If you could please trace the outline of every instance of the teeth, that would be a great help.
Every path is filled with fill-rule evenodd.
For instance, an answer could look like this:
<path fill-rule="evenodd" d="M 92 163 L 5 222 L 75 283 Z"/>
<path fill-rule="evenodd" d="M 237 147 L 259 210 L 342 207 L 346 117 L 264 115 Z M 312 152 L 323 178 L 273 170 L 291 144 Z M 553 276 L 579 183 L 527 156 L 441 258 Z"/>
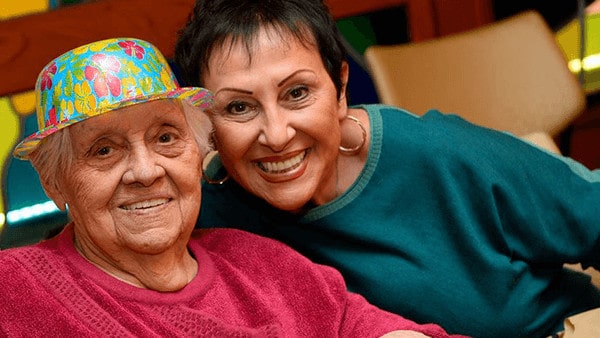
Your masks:
<path fill-rule="evenodd" d="M 122 209 L 129 210 L 134 210 L 150 208 L 164 204 L 168 202 L 168 199 L 164 198 L 166 199 L 159 199 L 144 201 L 128 205 L 125 205 L 121 207 Z"/>
<path fill-rule="evenodd" d="M 280 173 L 291 170 L 297 167 L 303 160 L 307 152 L 303 152 L 298 155 L 294 157 L 284 161 L 278 162 L 261 162 L 257 163 L 258 167 L 262 170 L 266 172 L 273 173 Z"/>

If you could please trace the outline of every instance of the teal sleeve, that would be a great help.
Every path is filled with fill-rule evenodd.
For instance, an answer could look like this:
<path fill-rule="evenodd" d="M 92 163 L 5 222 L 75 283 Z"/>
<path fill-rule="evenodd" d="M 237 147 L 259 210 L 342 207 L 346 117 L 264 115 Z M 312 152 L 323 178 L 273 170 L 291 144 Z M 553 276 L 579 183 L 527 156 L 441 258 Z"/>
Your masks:
<path fill-rule="evenodd" d="M 539 264 L 551 263 L 558 264 L 565 262 L 582 262 L 600 269 L 600 170 L 592 171 L 569 158 L 552 153 L 506 133 L 496 132 L 481 128 L 474 128 L 457 117 L 433 113 L 424 118 L 437 120 L 445 125 L 444 139 L 432 141 L 439 149 L 429 149 L 431 158 L 441 158 L 439 174 L 447 181 L 448 189 L 456 189 L 455 196 L 467 202 L 454 201 L 465 209 L 465 213 L 479 215 L 478 208 L 484 208 L 490 213 L 489 217 L 501 226 L 500 230 L 513 257 Z"/>

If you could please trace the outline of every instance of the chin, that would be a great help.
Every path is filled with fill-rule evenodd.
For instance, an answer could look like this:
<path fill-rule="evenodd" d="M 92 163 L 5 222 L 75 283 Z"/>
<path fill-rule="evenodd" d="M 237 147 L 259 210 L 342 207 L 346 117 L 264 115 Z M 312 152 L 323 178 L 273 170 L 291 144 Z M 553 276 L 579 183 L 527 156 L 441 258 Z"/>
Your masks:
<path fill-rule="evenodd" d="M 277 199 L 270 198 L 265 200 L 274 207 L 281 210 L 295 213 L 304 210 L 306 205 L 310 202 L 308 201 L 282 201 L 281 199 Z"/>
<path fill-rule="evenodd" d="M 139 253 L 144 254 L 152 255 L 159 254 L 173 248 L 180 246 L 185 246 L 188 241 L 183 241 L 181 237 L 173 237 L 168 234 L 163 233 L 161 237 L 160 233 L 158 236 L 146 236 L 143 238 L 138 238 L 128 242 L 127 245 L 130 249 Z"/>

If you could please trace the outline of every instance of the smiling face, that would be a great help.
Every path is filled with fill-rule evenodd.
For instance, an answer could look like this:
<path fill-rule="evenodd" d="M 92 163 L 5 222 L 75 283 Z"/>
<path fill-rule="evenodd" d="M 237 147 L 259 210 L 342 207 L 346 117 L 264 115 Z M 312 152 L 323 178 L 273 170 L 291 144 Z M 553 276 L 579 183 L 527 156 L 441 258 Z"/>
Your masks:
<path fill-rule="evenodd" d="M 158 100 L 124 108 L 79 122 L 69 127 L 74 152 L 73 161 L 69 174 L 59 180 L 58 191 L 51 192 L 57 203 L 66 202 L 75 225 L 75 233 L 77 240 L 109 261 L 121 253 L 158 254 L 175 247 L 184 248 L 195 223 L 200 203 L 200 156 L 198 148 L 180 105 L 171 100 Z"/>
<path fill-rule="evenodd" d="M 336 194 L 337 165 L 340 141 L 340 122 L 348 112 L 344 92 L 339 100 L 334 85 L 323 64 L 318 50 L 311 44 L 303 44 L 290 34 L 279 34 L 273 30 L 262 29 L 254 41 L 250 58 L 244 44 L 239 42 L 216 49 L 209 59 L 209 69 L 202 80 L 204 86 L 215 93 L 215 103 L 210 113 L 215 130 L 216 146 L 230 175 L 246 189 L 278 208 L 291 211 L 299 210 L 309 202 L 323 204 L 333 199 Z M 347 68 L 343 68 L 343 76 L 347 77 Z"/>

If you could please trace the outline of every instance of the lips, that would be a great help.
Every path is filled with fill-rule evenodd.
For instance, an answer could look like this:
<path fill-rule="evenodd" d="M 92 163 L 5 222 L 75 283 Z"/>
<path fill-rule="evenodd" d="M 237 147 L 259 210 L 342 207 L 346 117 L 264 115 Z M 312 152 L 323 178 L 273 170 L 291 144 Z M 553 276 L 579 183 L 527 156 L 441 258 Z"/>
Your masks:
<path fill-rule="evenodd" d="M 257 162 L 256 165 L 263 171 L 270 174 L 276 174 L 285 173 L 295 169 L 301 164 L 304 159 L 306 155 L 307 151 L 306 150 L 301 152 L 297 155 L 291 158 L 287 159 L 283 161 L 265 161 Z"/>
<path fill-rule="evenodd" d="M 138 210 L 147 209 L 163 205 L 169 202 L 169 199 L 165 198 L 160 198 L 162 199 L 155 199 L 138 202 L 132 204 L 124 205 L 120 206 L 121 209 L 128 210 Z"/>

